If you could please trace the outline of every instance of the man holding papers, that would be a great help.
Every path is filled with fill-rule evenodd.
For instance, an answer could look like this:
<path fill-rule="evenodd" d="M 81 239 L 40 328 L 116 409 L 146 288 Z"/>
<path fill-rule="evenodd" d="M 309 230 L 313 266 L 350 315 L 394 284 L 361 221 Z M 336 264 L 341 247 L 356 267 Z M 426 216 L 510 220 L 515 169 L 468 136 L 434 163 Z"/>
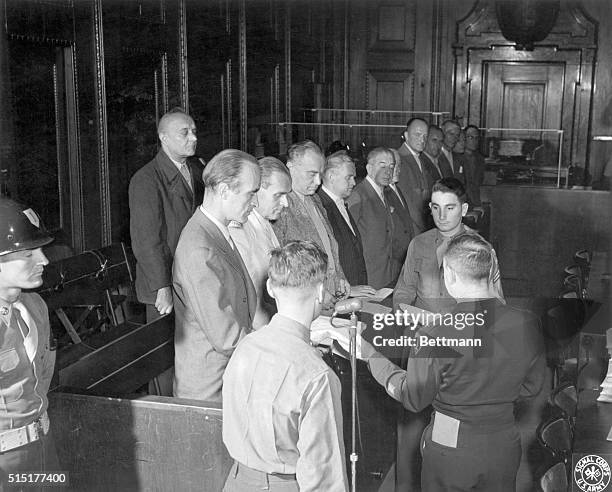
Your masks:
<path fill-rule="evenodd" d="M 231 359 L 224 374 L 223 409 L 223 440 L 234 461 L 224 488 L 226 492 L 260 490 L 343 492 L 347 490 L 340 394 L 341 388 L 339 379 L 323 361 L 320 352 L 310 344 L 310 325 L 320 313 L 324 297 L 327 259 L 321 247 L 310 241 L 290 241 L 281 248 L 272 250 L 268 274 L 267 291 L 276 300 L 278 311 L 267 325 L 248 335 L 240 342 Z"/>
<path fill-rule="evenodd" d="M 448 292 L 458 303 L 451 312 L 455 322 L 424 326 L 417 335 L 418 344 L 412 347 L 405 371 L 381 356 L 363 339 L 362 354 L 375 378 L 393 398 L 401 402 L 408 411 L 417 412 L 432 404 L 435 411 L 421 441 L 422 460 L 421 485 L 423 492 L 446 490 L 490 490 L 514 492 L 516 477 L 521 455 L 521 444 L 513 413 L 514 403 L 519 397 L 535 396 L 541 388 L 545 372 L 545 361 L 538 318 L 531 313 L 509 307 L 500 301 L 489 279 L 494 256 L 490 244 L 477 235 L 464 234 L 451 239 L 443 257 L 444 278 Z"/>

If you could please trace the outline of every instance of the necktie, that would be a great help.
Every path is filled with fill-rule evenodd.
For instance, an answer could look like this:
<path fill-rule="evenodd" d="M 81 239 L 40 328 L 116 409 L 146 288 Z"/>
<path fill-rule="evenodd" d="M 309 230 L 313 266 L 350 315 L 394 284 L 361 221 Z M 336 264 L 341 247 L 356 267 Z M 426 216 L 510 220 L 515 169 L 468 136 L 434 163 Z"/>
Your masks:
<path fill-rule="evenodd" d="M 454 165 L 452 151 L 449 151 L 445 149 L 443 149 L 444 152 L 450 165 L 451 170 L 453 173 L 454 175 Z"/>
<path fill-rule="evenodd" d="M 180 167 L 180 171 L 188 186 L 190 190 L 192 190 L 191 177 L 188 167 L 186 163 L 183 163 Z"/>
<path fill-rule="evenodd" d="M 423 167 L 422 163 L 420 159 L 420 155 L 418 154 L 416 154 L 416 159 L 415 159 L 418 165 L 419 169 L 422 174 L 423 171 Z"/>
<path fill-rule="evenodd" d="M 232 250 L 235 251 L 236 251 L 236 246 L 231 236 L 227 236 L 229 237 L 227 238 Z"/>
<path fill-rule="evenodd" d="M 441 244 L 437 247 L 436 252 L 436 254 L 439 266 L 442 267 L 442 263 L 443 257 L 447 249 L 450 242 L 451 238 L 447 237 L 443 237 L 442 240 Z"/>
<path fill-rule="evenodd" d="M 38 343 L 38 334 L 37 329 L 33 320 L 25 306 L 19 301 L 18 301 L 13 304 L 13 317 L 17 326 L 21 332 L 24 339 L 24 347 L 30 361 L 33 361 L 35 357 Z"/>
<path fill-rule="evenodd" d="M 397 189 L 397 185 L 393 185 L 395 186 L 391 186 L 392 189 L 395 193 L 398 198 L 401 205 L 402 205 L 405 209 L 406 205 L 402 197 L 398 188 Z"/>
<path fill-rule="evenodd" d="M 339 199 L 336 203 L 339 210 L 346 223 L 349 227 L 353 233 L 353 235 L 355 235 L 355 231 L 353 229 L 349 216 L 346 203 L 341 199 Z"/>

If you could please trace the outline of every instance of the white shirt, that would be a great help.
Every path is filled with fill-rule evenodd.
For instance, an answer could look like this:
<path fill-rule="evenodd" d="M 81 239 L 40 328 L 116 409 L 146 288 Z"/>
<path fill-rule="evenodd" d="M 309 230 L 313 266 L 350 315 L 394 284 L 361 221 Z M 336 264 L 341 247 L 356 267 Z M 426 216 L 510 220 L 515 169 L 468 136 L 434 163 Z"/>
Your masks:
<path fill-rule="evenodd" d="M 323 184 L 322 188 L 325 193 L 331 198 L 354 235 L 356 234 L 352 226 L 344 200 L 336 195 Z"/>
<path fill-rule="evenodd" d="M 447 150 L 446 148 L 442 147 L 442 151 L 446 157 L 450 164 L 451 168 L 452 171 L 455 172 L 454 169 L 453 157 L 452 152 Z"/>
<path fill-rule="evenodd" d="M 438 157 L 434 157 L 429 154 L 426 152 L 424 152 L 426 156 L 427 156 L 437 169 L 440 175 L 442 176 L 442 173 L 439 164 L 439 154 Z"/>
<path fill-rule="evenodd" d="M 401 196 L 397 187 L 396 183 L 391 183 L 389 186 L 393 191 L 396 195 L 403 207 L 406 207 L 406 204 Z"/>
<path fill-rule="evenodd" d="M 415 152 L 405 141 L 404 144 L 413 156 L 419 167 L 419 169 L 422 173 L 423 171 L 422 164 L 420 160 L 419 153 Z"/>
<path fill-rule="evenodd" d="M 368 181 L 372 186 L 385 206 L 386 206 L 386 201 L 384 198 L 384 192 L 383 188 L 379 185 L 368 175 L 366 178 Z"/>
<path fill-rule="evenodd" d="M 181 163 L 169 157 L 169 158 L 178 169 L 179 171 L 183 176 L 185 178 L 190 189 L 192 189 L 191 174 L 189 167 L 187 164 L 187 162 Z M 184 175 L 183 168 L 186 172 L 187 176 Z"/>
<path fill-rule="evenodd" d="M 255 287 L 257 295 L 257 307 L 253 322 L 253 329 L 257 329 L 269 323 L 270 317 L 262 302 L 265 288 L 265 283 L 268 277 L 268 269 L 271 250 L 280 246 L 272 227 L 268 220 L 263 217 L 254 209 L 249 215 L 247 220 L 243 225 L 232 221 L 228 228 L 230 234 L 243 260 Z"/>

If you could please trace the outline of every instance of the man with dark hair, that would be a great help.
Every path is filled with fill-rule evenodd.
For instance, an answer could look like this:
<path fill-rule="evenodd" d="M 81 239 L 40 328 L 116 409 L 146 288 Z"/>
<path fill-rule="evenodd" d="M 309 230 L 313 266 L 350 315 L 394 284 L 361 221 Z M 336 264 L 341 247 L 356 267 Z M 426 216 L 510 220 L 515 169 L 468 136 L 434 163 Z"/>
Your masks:
<path fill-rule="evenodd" d="M 461 137 L 461 126 L 454 120 L 447 120 L 442 124 L 442 128 L 444 135 L 442 150 L 442 155 L 448 162 L 452 171 L 452 176 L 453 176 L 463 183 L 465 183 L 465 173 L 462 155 L 454 150 Z"/>
<path fill-rule="evenodd" d="M 410 242 L 415 237 L 415 225 L 409 212 L 407 199 L 398 185 L 400 179 L 401 169 L 399 152 L 395 149 L 390 149 L 394 158 L 393 178 L 389 186 L 389 192 L 388 194 L 390 209 L 394 224 L 393 247 L 393 258 L 401 265 L 403 265 Z"/>
<path fill-rule="evenodd" d="M 368 282 L 367 273 L 363 252 L 361 235 L 355 221 L 351 215 L 346 203 L 355 185 L 355 178 L 356 172 L 353 160 L 342 150 L 331 155 L 327 158 L 323 174 L 323 184 L 317 193 L 324 208 L 338 244 L 340 262 L 347 279 L 352 286 L 351 291 L 355 290 L 354 286 L 367 286 Z"/>
<path fill-rule="evenodd" d="M 474 125 L 468 125 L 465 129 L 465 151 L 463 155 L 465 168 L 466 191 L 468 196 L 468 201 L 470 205 L 478 207 L 481 205 L 480 192 L 480 186 L 482 185 L 484 178 L 485 164 L 484 157 L 480 152 L 480 129 Z"/>
<path fill-rule="evenodd" d="M 173 269 L 173 283 L 176 307 L 174 396 L 201 400 L 221 402 L 223 372 L 239 340 L 251 330 L 257 303 L 256 292 L 246 267 L 228 231 L 228 224 L 232 221 L 243 223 L 256 205 L 260 179 L 260 168 L 254 157 L 242 151 L 230 149 L 216 154 L 206 167 L 203 176 L 205 191 L 203 203 L 186 225 L 178 242 Z"/>
<path fill-rule="evenodd" d="M 445 312 L 454 307 L 455 301 L 445 288 L 442 272 L 442 257 L 450 240 L 454 237 L 465 232 L 477 234 L 462 223 L 462 218 L 467 213 L 468 207 L 465 189 L 462 183 L 455 178 L 445 178 L 436 182 L 432 188 L 430 208 L 436 227 L 415 237 L 410 244 L 407 255 L 394 292 L 393 303 L 396 308 L 401 304 L 413 305 L 431 312 Z M 494 260 L 490 274 L 492 288 L 499 298 L 504 299 L 497 260 L 493 251 Z"/>
<path fill-rule="evenodd" d="M 0 490 L 6 490 L 16 485 L 20 491 L 19 483 L 9 483 L 9 476 L 19 473 L 30 474 L 57 471 L 58 466 L 55 448 L 49 432 L 48 402 L 47 395 L 54 370 L 55 352 L 50 349 L 50 327 L 47 307 L 39 295 L 29 291 L 41 286 L 43 269 L 49 263 L 41 248 L 53 240 L 34 211 L 4 197 L 0 197 L 0 395 L 2 402 L 0 413 Z"/>
<path fill-rule="evenodd" d="M 136 289 L 138 300 L 146 305 L 146 319 L 150 322 L 163 315 L 171 313 L 173 309 L 172 282 L 172 261 L 181 231 L 203 199 L 202 167 L 200 161 L 187 159 L 195 154 L 197 141 L 195 124 L 192 117 L 177 108 L 163 115 L 158 124 L 158 135 L 162 146 L 155 158 L 135 173 L 129 184 L 130 230 L 132 247 L 136 260 Z"/>
<path fill-rule="evenodd" d="M 305 140 L 292 145 L 288 150 L 288 157 L 287 166 L 290 172 L 292 180 L 292 191 L 287 195 L 288 205 L 273 224 L 274 230 L 281 245 L 291 240 L 311 240 L 317 243 L 328 255 L 327 290 L 329 294 L 326 301 L 327 307 L 331 307 L 332 301 L 350 295 L 351 288 L 343 272 L 339 256 L 338 245 L 328 220 L 326 212 L 316 192 L 321 183 L 321 176 L 325 162 L 323 154 L 317 144 L 309 140 Z"/>
<path fill-rule="evenodd" d="M 323 361 L 320 354 L 310 343 L 310 326 L 321 310 L 324 298 L 327 256 L 318 245 L 309 241 L 290 241 L 281 248 L 272 250 L 268 274 L 267 290 L 276 301 L 278 312 L 267 325 L 246 336 L 238 345 L 224 375 L 223 408 L 223 440 L 234 461 L 224 488 L 225 492 L 268 490 L 311 492 L 344 492 L 348 490 L 345 464 L 339 378 Z"/>
<path fill-rule="evenodd" d="M 521 439 L 514 420 L 514 402 L 521 397 L 534 397 L 540 390 L 545 376 L 545 360 L 538 317 L 531 313 L 506 306 L 491 288 L 490 273 L 495 260 L 491 246 L 479 236 L 472 234 L 460 234 L 450 241 L 443 260 L 444 278 L 447 290 L 458 303 L 450 314 L 450 322 L 442 322 L 442 318 L 424 326 L 417 334 L 405 371 L 379 355 L 368 342 L 362 340 L 362 354 L 375 378 L 389 394 L 411 412 L 419 412 L 432 403 L 434 410 L 430 423 L 423 433 L 421 447 L 423 459 L 421 485 L 423 492 L 446 490 L 466 491 L 473 490 L 514 492 L 521 454 Z"/>
<path fill-rule="evenodd" d="M 430 219 L 426 208 L 429 201 L 431 187 L 433 183 L 433 179 L 428 171 L 421 161 L 420 155 L 425 148 L 428 134 L 428 125 L 423 119 L 413 118 L 408 123 L 403 135 L 404 142 L 401 147 L 397 149 L 400 155 L 400 180 L 398 184 L 408 202 L 408 209 L 415 225 L 415 234 L 422 232 L 428 228 Z"/>
<path fill-rule="evenodd" d="M 429 128 L 428 137 L 424 152 L 421 155 L 421 160 L 429 171 L 434 181 L 448 177 L 453 177 L 453 173 L 448 161 L 442 152 L 442 147 L 444 138 L 444 134 L 441 128 L 432 124 Z"/>
<path fill-rule="evenodd" d="M 447 312 L 454 308 L 456 301 L 446 290 L 442 265 L 442 259 L 450 240 L 460 234 L 472 231 L 462 224 L 462 218 L 467 212 L 468 206 L 464 186 L 455 178 L 445 178 L 433 184 L 430 206 L 434 222 L 436 227 L 416 236 L 409 245 L 407 255 L 393 294 L 393 305 L 395 309 L 401 308 L 403 304 L 415 306 L 434 313 Z M 419 463 L 420 453 L 417 444 L 430 413 L 426 410 L 415 415 L 401 415 L 398 420 L 398 480 L 401 487 L 413 488 L 418 477 L 418 467 L 402 466 L 402 462 Z M 499 298 L 503 300 L 498 264 L 495 258 L 491 266 L 490 277 L 491 288 Z M 409 354 L 406 350 L 404 358 Z"/>
<path fill-rule="evenodd" d="M 257 329 L 269 322 L 271 314 L 275 313 L 275 308 L 269 297 L 265 295 L 265 285 L 271 251 L 280 246 L 270 222 L 276 220 L 287 205 L 287 195 L 291 190 L 291 179 L 288 169 L 281 161 L 273 157 L 264 157 L 258 160 L 261 174 L 261 183 L 257 195 L 257 205 L 252 211 L 244 223 L 233 221 L 229 224 L 229 230 L 231 237 L 236 245 L 254 284 L 257 295 L 257 308 L 253 323 L 253 329 Z"/>
<path fill-rule="evenodd" d="M 376 289 L 392 286 L 396 281 L 401 265 L 393 256 L 394 223 L 390 208 L 388 195 L 390 191 L 388 187 L 393 178 L 394 158 L 390 150 L 385 147 L 377 147 L 369 152 L 367 159 L 367 177 L 355 187 L 348 199 L 349 210 L 356 223 L 362 238 L 363 249 L 369 284 Z"/>

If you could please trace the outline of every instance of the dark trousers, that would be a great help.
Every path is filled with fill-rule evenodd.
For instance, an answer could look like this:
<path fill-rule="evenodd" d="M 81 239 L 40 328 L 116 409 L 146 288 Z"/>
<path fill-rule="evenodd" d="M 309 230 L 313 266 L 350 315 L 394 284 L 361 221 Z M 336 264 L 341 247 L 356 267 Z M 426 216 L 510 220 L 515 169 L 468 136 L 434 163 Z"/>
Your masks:
<path fill-rule="evenodd" d="M 51 432 L 39 440 L 0 454 L 0 492 L 5 490 L 13 492 L 24 490 L 30 491 L 39 490 L 43 490 L 42 486 L 38 487 L 29 485 L 22 487 L 13 485 L 9 485 L 9 474 L 28 473 L 56 472 L 61 471 L 55 448 Z"/>
<path fill-rule="evenodd" d="M 148 392 L 150 395 L 165 396 L 173 396 L 174 367 L 170 367 L 150 381 L 148 387 Z M 146 324 L 150 323 L 162 317 L 154 305 L 146 304 Z M 166 316 L 174 317 L 174 313 L 172 313 Z"/>
<path fill-rule="evenodd" d="M 514 425 L 507 426 L 501 430 L 477 428 L 469 429 L 460 429 L 456 449 L 431 441 L 433 423 L 425 429 L 421 443 L 423 456 L 422 475 L 422 492 L 450 492 L 471 491 L 494 492 L 515 492 L 516 477 L 521 457 L 521 448 L 520 435 Z"/>
<path fill-rule="evenodd" d="M 429 422 L 432 410 L 430 406 L 423 411 L 416 413 L 410 412 L 401 407 L 398 409 L 397 432 L 396 465 L 396 492 L 402 492 L 406 491 L 417 492 L 421 490 L 420 488 L 422 464 L 422 458 L 419 444 L 422 435 Z"/>

